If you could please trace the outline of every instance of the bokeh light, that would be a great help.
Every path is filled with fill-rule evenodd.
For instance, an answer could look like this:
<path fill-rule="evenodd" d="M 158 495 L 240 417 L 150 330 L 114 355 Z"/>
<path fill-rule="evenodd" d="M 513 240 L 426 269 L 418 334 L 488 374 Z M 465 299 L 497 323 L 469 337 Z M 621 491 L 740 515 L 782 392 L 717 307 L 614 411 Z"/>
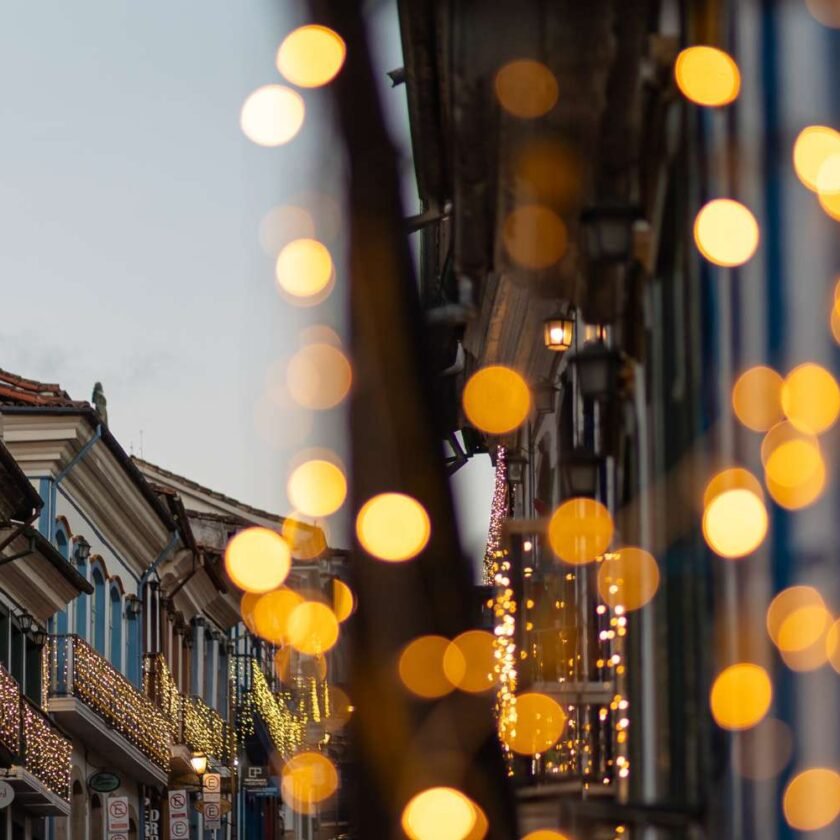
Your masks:
<path fill-rule="evenodd" d="M 290 571 L 291 557 L 289 546 L 279 534 L 266 528 L 254 527 L 239 532 L 229 541 L 225 551 L 225 567 L 228 575 L 235 585 L 246 592 L 260 593 L 267 592 L 281 585 Z"/>
<path fill-rule="evenodd" d="M 566 835 L 556 831 L 548 829 L 540 829 L 529 833 L 522 838 L 522 840 L 570 840 L 570 838 Z"/>
<path fill-rule="evenodd" d="M 830 825 L 840 814 L 840 775 L 835 770 L 827 768 L 812 768 L 803 771 L 794 776 L 784 791 L 783 800 L 783 810 L 786 821 L 792 828 L 802 831 L 815 831 Z"/>
<path fill-rule="evenodd" d="M 711 549 L 721 556 L 732 559 L 742 557 L 755 551 L 765 538 L 768 525 L 768 518 L 759 482 L 752 474 L 741 468 L 731 468 L 718 473 L 709 484 L 704 495 L 704 508 L 702 527 L 705 540 Z"/>
<path fill-rule="evenodd" d="M 335 615 L 328 605 L 319 602 L 305 601 L 292 609 L 286 622 L 288 642 L 294 648 L 301 653 L 312 656 L 326 653 L 335 645 L 339 637 L 339 624 Z"/>
<path fill-rule="evenodd" d="M 707 203 L 696 216 L 694 227 L 694 237 L 697 247 L 705 258 L 715 264 L 725 267 L 734 267 L 744 264 L 754 255 L 759 243 L 759 229 L 757 221 L 749 209 L 739 202 L 729 199 L 716 199 Z"/>
<path fill-rule="evenodd" d="M 769 475 L 765 475 L 765 481 L 769 494 L 778 505 L 790 510 L 796 510 L 804 508 L 816 502 L 822 495 L 826 486 L 826 467 L 821 455 L 816 471 L 810 474 L 809 478 L 799 484 L 792 486 L 777 482 Z"/>
<path fill-rule="evenodd" d="M 355 608 L 355 598 L 351 589 L 345 582 L 338 578 L 333 578 L 332 583 L 332 608 L 339 623 L 346 621 L 352 614 Z"/>
<path fill-rule="evenodd" d="M 547 206 L 531 204 L 519 207 L 511 212 L 505 219 L 502 234 L 505 249 L 513 261 L 526 268 L 535 270 L 547 268 L 557 263 L 566 252 L 568 237 L 565 225 L 560 217 Z"/>
<path fill-rule="evenodd" d="M 597 585 L 599 594 L 604 602 L 613 609 L 621 606 L 627 612 L 639 609 L 647 604 L 655 595 L 659 587 L 660 577 L 658 565 L 653 555 L 643 549 L 635 547 L 625 547 L 604 557 L 598 568 Z"/>
<path fill-rule="evenodd" d="M 515 721 L 507 725 L 503 732 L 503 739 L 508 748 L 521 755 L 534 755 L 543 753 L 555 745 L 563 733 L 567 717 L 561 706 L 553 698 L 541 693 L 530 692 L 517 695 L 515 703 Z"/>
<path fill-rule="evenodd" d="M 738 730 L 747 729 L 756 725 L 764 718 L 769 709 L 773 694 L 771 681 L 765 669 L 753 663 L 739 663 L 727 667 L 715 678 L 710 694 L 710 706 L 713 717 L 720 727 L 730 730 Z"/>
<path fill-rule="evenodd" d="M 693 46 L 682 50 L 677 57 L 675 64 L 675 79 L 680 90 L 686 98 L 699 105 L 713 107 L 722 106 L 730 103 L 736 99 L 740 90 L 740 73 L 736 62 L 724 51 L 708 46 Z"/>
<path fill-rule="evenodd" d="M 820 604 L 813 604 L 799 607 L 790 612 L 784 619 L 778 629 L 776 643 L 780 651 L 791 652 L 799 652 L 807 649 L 824 639 L 832 622 L 832 617 L 826 608 Z"/>
<path fill-rule="evenodd" d="M 277 256 L 275 267 L 276 282 L 280 290 L 286 293 L 293 302 L 320 302 L 324 298 L 324 293 L 330 291 L 334 277 L 334 265 L 329 251 L 325 245 L 314 238 L 299 238 L 288 243 L 282 248 Z"/>
<path fill-rule="evenodd" d="M 784 380 L 776 371 L 768 367 L 759 365 L 746 370 L 738 379 L 733 387 L 732 396 L 733 409 L 738 420 L 745 426 L 754 431 L 767 431 L 773 426 L 784 419 L 781 403 L 781 390 Z"/>
<path fill-rule="evenodd" d="M 472 828 L 463 840 L 484 840 L 489 830 L 489 822 L 483 810 L 476 803 L 471 801 L 472 806 L 475 814 L 475 822 Z"/>
<path fill-rule="evenodd" d="M 559 91 L 556 78 L 549 68 L 541 62 L 528 59 L 521 59 L 507 63 L 497 71 L 494 84 L 496 95 L 503 109 L 514 116 L 524 119 L 532 119 L 545 115 L 554 107 L 558 99 Z"/>
<path fill-rule="evenodd" d="M 789 762 L 793 752 L 793 736 L 790 728 L 783 722 L 774 718 L 765 718 L 754 727 L 737 732 L 733 740 L 731 756 L 733 770 L 741 777 L 757 781 L 771 779 L 779 775 Z"/>
<path fill-rule="evenodd" d="M 413 558 L 424 549 L 431 535 L 431 523 L 425 508 L 413 497 L 400 493 L 382 493 L 368 500 L 359 510 L 356 520 L 356 532 L 359 542 L 367 553 L 379 559 L 391 562 L 401 562 Z"/>
<path fill-rule="evenodd" d="M 792 615 L 806 608 L 826 609 L 824 601 L 818 590 L 813 587 L 805 585 L 796 585 L 787 588 L 778 593 L 772 600 L 768 607 L 766 615 L 766 626 L 769 637 L 776 646 L 780 647 L 780 634 L 785 623 Z"/>
<path fill-rule="evenodd" d="M 281 645 L 288 642 L 288 625 L 289 617 L 294 609 L 305 600 L 300 594 L 288 588 L 284 588 L 266 593 L 260 596 L 253 609 L 252 618 L 256 634 L 275 645 Z"/>
<path fill-rule="evenodd" d="M 329 705 L 329 715 L 325 723 L 325 727 L 328 732 L 333 733 L 340 731 L 349 721 L 352 715 L 353 707 L 349 697 L 345 691 L 340 687 L 335 685 L 330 685 L 328 689 Z"/>
<path fill-rule="evenodd" d="M 793 369 L 785 379 L 781 393 L 782 407 L 790 422 L 800 430 L 814 434 L 821 434 L 835 423 L 840 412 L 840 388 L 831 373 L 821 366 L 811 362 L 800 365 Z"/>
<path fill-rule="evenodd" d="M 281 528 L 282 535 L 290 547 L 292 555 L 295 559 L 306 561 L 312 561 L 321 555 L 327 548 L 326 536 L 321 528 L 301 522 L 297 511 L 284 518 Z"/>
<path fill-rule="evenodd" d="M 840 220 L 840 152 L 831 154 L 821 165 L 817 176 L 817 191 L 819 203 L 825 212 L 833 219 Z"/>
<path fill-rule="evenodd" d="M 290 474 L 287 485 L 287 492 L 290 502 L 303 514 L 313 517 L 324 517 L 335 513 L 344 503 L 347 493 L 347 481 L 340 467 L 330 461 L 319 459 L 307 460 L 295 468 Z"/>
<path fill-rule="evenodd" d="M 531 396 L 529 388 L 522 376 L 511 368 L 495 365 L 483 368 L 473 373 L 464 387 L 462 399 L 464 411 L 469 420 L 475 427 L 491 434 L 504 434 L 518 428 L 528 417 L 531 407 Z"/>
<path fill-rule="evenodd" d="M 295 137 L 302 127 L 305 115 L 304 101 L 298 93 L 282 85 L 273 84 L 260 87 L 248 96 L 242 107 L 240 115 L 240 124 L 244 133 L 251 141 L 260 146 L 273 147 L 287 143 Z"/>
<path fill-rule="evenodd" d="M 466 840 L 475 825 L 476 819 L 476 809 L 471 800 L 458 790 L 448 787 L 433 787 L 416 794 L 406 805 L 402 814 L 402 828 L 410 840 Z"/>
<path fill-rule="evenodd" d="M 460 690 L 470 693 L 480 693 L 492 689 L 496 683 L 494 673 L 495 661 L 495 639 L 492 633 L 482 630 L 469 630 L 455 637 L 447 647 L 443 660 L 444 673 L 449 681 Z"/>
<path fill-rule="evenodd" d="M 796 487 L 809 480 L 817 471 L 822 461 L 819 444 L 815 436 L 794 426 L 789 422 L 783 421 L 772 428 L 763 439 L 761 447 L 761 458 L 765 469 L 766 477 L 776 483 L 789 487 Z"/>
<path fill-rule="evenodd" d="M 607 550 L 613 537 L 614 527 L 612 518 L 607 508 L 596 500 L 588 498 L 575 498 L 562 503 L 553 513 L 548 526 L 548 540 L 554 554 L 564 562 L 574 565 L 579 565 L 592 562 Z"/>
<path fill-rule="evenodd" d="M 820 23 L 825 26 L 832 28 L 840 28 L 840 0 L 805 0 L 806 6 L 813 17 Z"/>
<path fill-rule="evenodd" d="M 433 699 L 441 697 L 451 692 L 456 684 L 448 677 L 444 667 L 444 661 L 450 642 L 445 637 L 434 635 L 427 635 L 416 638 L 403 648 L 399 658 L 397 670 L 404 686 L 412 693 L 425 699 Z M 454 658 L 450 655 L 450 669 L 455 670 L 455 676 L 460 679 L 465 670 L 463 656 L 457 666 Z"/>
<path fill-rule="evenodd" d="M 540 134 L 537 138 L 529 137 L 515 153 L 514 170 L 516 174 L 517 196 L 523 205 L 538 205 L 549 206 L 559 213 L 570 210 L 582 199 L 583 185 L 582 162 L 579 152 L 565 142 Z"/>
<path fill-rule="evenodd" d="M 281 774 L 281 794 L 283 801 L 293 809 L 308 814 L 310 805 L 329 799 L 338 789 L 339 779 L 337 770 L 329 758 L 319 752 L 303 752 L 293 756 L 284 764 Z"/>
<path fill-rule="evenodd" d="M 346 48 L 344 41 L 335 31 L 324 26 L 311 24 L 299 27 L 286 36 L 277 51 L 276 64 L 278 71 L 290 82 L 300 87 L 313 88 L 327 84 L 339 73 L 345 60 Z"/>
<path fill-rule="evenodd" d="M 810 190 L 816 191 L 819 172 L 824 162 L 834 154 L 840 153 L 840 133 L 829 127 L 821 125 L 812 125 L 804 128 L 796 138 L 793 148 L 793 163 L 796 174 L 802 183 Z"/>
<path fill-rule="evenodd" d="M 255 606 L 261 595 L 257 593 L 245 592 L 240 601 L 240 614 L 246 627 L 252 634 L 256 634 L 256 628 L 253 619 L 253 614 Z"/>
<path fill-rule="evenodd" d="M 827 661 L 836 672 L 840 673 L 840 618 L 831 624 L 825 636 L 825 648 Z"/>
<path fill-rule="evenodd" d="M 348 395 L 352 381 L 352 370 L 348 359 L 340 349 L 324 343 L 308 344 L 295 353 L 290 359 L 287 366 L 287 384 L 291 397 L 297 404 L 312 410 L 327 410 L 335 407 Z"/>

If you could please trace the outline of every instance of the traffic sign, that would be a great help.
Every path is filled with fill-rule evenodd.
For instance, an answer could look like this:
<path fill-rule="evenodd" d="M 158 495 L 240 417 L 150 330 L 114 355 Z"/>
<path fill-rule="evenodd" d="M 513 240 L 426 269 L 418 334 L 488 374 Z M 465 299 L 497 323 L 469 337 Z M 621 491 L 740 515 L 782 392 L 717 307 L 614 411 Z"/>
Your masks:
<path fill-rule="evenodd" d="M 221 776 L 217 773 L 205 773 L 203 780 L 203 801 L 210 803 L 217 803 L 220 801 L 221 781 Z"/>
<path fill-rule="evenodd" d="M 168 791 L 169 809 L 170 817 L 187 818 L 188 814 L 188 794 L 183 790 L 172 790 Z"/>
<path fill-rule="evenodd" d="M 12 803 L 15 797 L 15 790 L 11 785 L 4 781 L 0 781 L 0 811 Z"/>
<path fill-rule="evenodd" d="M 129 810 L 128 797 L 124 796 L 110 796 L 107 801 L 107 823 L 109 832 L 127 832 L 129 829 Z"/>
<path fill-rule="evenodd" d="M 174 840 L 182 840 L 189 837 L 190 831 L 188 817 L 170 817 L 170 837 Z"/>
<path fill-rule="evenodd" d="M 204 814 L 206 820 L 207 811 L 207 807 L 212 805 L 213 807 L 218 808 L 221 816 L 227 814 L 231 809 L 231 803 L 229 799 L 222 799 L 217 803 L 206 802 L 200 800 L 194 803 L 194 807 L 197 812 Z"/>
<path fill-rule="evenodd" d="M 110 833 L 108 840 L 128 840 L 128 834 L 122 832 L 117 833 Z"/>

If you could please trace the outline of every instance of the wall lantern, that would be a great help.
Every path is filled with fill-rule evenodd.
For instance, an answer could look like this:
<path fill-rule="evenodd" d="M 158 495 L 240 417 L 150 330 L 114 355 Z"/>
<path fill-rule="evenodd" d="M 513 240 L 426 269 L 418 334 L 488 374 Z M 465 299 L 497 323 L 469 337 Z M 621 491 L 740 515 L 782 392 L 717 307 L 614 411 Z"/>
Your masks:
<path fill-rule="evenodd" d="M 204 752 L 196 752 L 191 755 L 190 762 L 193 770 L 200 778 L 206 773 L 208 761 L 207 756 Z"/>
<path fill-rule="evenodd" d="M 16 616 L 18 625 L 24 634 L 28 634 L 31 630 L 35 623 L 34 617 L 26 611 L 24 611 Z"/>
<path fill-rule="evenodd" d="M 139 615 L 142 609 L 142 601 L 135 595 L 128 595 L 126 598 L 126 614 L 129 616 L 135 616 Z"/>
<path fill-rule="evenodd" d="M 547 349 L 557 352 L 563 352 L 569 349 L 572 345 L 574 337 L 574 325 L 573 321 L 562 318 L 549 318 L 544 323 L 544 342 Z"/>
<path fill-rule="evenodd" d="M 596 400 L 604 400 L 612 396 L 617 392 L 618 378 L 622 360 L 619 352 L 606 346 L 603 342 L 593 342 L 584 346 L 581 350 L 575 353 L 571 360 L 577 371 L 580 393 L 584 398 Z"/>
<path fill-rule="evenodd" d="M 603 462 L 601 458 L 589 449 L 580 447 L 561 455 L 560 459 L 562 488 L 565 499 L 581 497 L 596 498 L 600 469 Z"/>
<path fill-rule="evenodd" d="M 91 550 L 91 546 L 84 537 L 79 537 L 76 541 L 74 549 L 74 556 L 76 561 L 80 564 L 86 562 L 90 555 Z"/>
<path fill-rule="evenodd" d="M 638 206 L 616 202 L 594 206 L 585 210 L 581 217 L 585 237 L 588 256 L 591 261 L 599 263 L 625 263 L 631 258 L 633 251 L 633 225 L 640 215 Z"/>
<path fill-rule="evenodd" d="M 47 633 L 44 627 L 36 625 L 32 633 L 32 638 L 35 645 L 39 647 L 43 647 L 47 639 Z"/>
<path fill-rule="evenodd" d="M 523 484 L 525 480 L 525 474 L 528 461 L 526 456 L 520 451 L 513 450 L 507 453 L 506 458 L 507 475 L 509 482 L 517 484 Z"/>
<path fill-rule="evenodd" d="M 549 382 L 545 381 L 534 387 L 534 404 L 538 414 L 543 415 L 552 413 L 555 409 L 555 405 L 556 395 L 559 389 Z"/>

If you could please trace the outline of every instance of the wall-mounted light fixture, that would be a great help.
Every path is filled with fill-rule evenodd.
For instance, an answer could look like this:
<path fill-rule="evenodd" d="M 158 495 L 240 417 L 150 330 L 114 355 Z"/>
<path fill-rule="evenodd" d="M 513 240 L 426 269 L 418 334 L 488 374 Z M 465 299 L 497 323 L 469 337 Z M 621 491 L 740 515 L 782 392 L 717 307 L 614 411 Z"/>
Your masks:
<path fill-rule="evenodd" d="M 208 761 L 207 756 L 204 752 L 196 752 L 191 755 L 190 761 L 193 771 L 201 778 L 206 773 Z"/>
<path fill-rule="evenodd" d="M 557 317 L 547 319 L 544 323 L 544 342 L 546 347 L 550 350 L 557 352 L 563 352 L 569 349 L 572 345 L 574 338 L 574 325 L 573 321 L 563 318 Z"/>
<path fill-rule="evenodd" d="M 126 596 L 126 614 L 129 616 L 135 616 L 139 615 L 142 609 L 142 602 L 136 595 L 130 594 Z"/>
<path fill-rule="evenodd" d="M 43 647 L 46 642 L 48 634 L 43 626 L 35 624 L 34 629 L 32 631 L 32 639 L 36 646 Z"/>
<path fill-rule="evenodd" d="M 590 450 L 580 447 L 560 455 L 561 480 L 563 495 L 565 499 L 580 497 L 596 498 L 600 471 L 603 459 Z"/>
<path fill-rule="evenodd" d="M 34 617 L 27 611 L 23 611 L 22 613 L 17 614 L 16 619 L 19 627 L 24 634 L 28 634 L 31 630 L 35 623 Z"/>
<path fill-rule="evenodd" d="M 571 360 L 577 371 L 581 395 L 585 398 L 596 400 L 604 400 L 616 394 L 617 390 L 619 372 L 621 368 L 622 359 L 619 352 L 606 346 L 603 342 L 598 341 L 586 345 L 579 351 L 575 353 Z"/>
<path fill-rule="evenodd" d="M 79 537 L 75 539 L 74 553 L 74 557 L 77 563 L 84 563 L 88 560 L 91 551 L 91 547 L 87 540 L 83 537 Z"/>
<path fill-rule="evenodd" d="M 587 253 L 590 260 L 597 263 L 623 263 L 629 261 L 633 252 L 633 225 L 640 215 L 638 206 L 617 202 L 611 202 L 590 207 L 582 213 L 581 220 L 584 231 Z"/>

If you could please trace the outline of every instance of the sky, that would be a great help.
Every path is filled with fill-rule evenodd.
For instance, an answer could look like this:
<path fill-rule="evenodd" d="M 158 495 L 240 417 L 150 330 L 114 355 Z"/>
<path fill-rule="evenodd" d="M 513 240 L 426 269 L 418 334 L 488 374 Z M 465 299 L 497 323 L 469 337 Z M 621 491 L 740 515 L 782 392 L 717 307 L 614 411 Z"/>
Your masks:
<path fill-rule="evenodd" d="M 0 155 L 0 275 L 9 312 L 0 331 L 0 367 L 31 378 L 60 383 L 74 398 L 89 399 L 95 380 L 104 383 L 111 429 L 128 451 L 241 500 L 283 514 L 289 510 L 284 487 L 289 461 L 302 447 L 329 446 L 346 453 L 341 412 L 312 422 L 278 401 L 271 386 L 283 361 L 301 345 L 300 331 L 317 322 L 346 333 L 340 280 L 343 242 L 340 226 L 341 162 L 325 91 L 304 92 L 308 115 L 302 132 L 289 144 L 273 150 L 254 146 L 241 132 L 237 118 L 244 98 L 259 85 L 282 82 L 273 60 L 284 34 L 305 20 L 304 4 L 271 0 L 88 1 L 47 2 L 6 4 L 0 13 Z M 315 311 L 294 308 L 275 293 L 272 256 L 261 248 L 259 226 L 271 208 L 300 201 L 324 212 L 315 221 L 333 251 L 338 270 L 335 293 Z M 371 30 L 389 127 L 406 160 L 404 197 L 410 214 L 419 208 L 411 174 L 405 88 L 392 89 L 384 72 L 402 65 L 394 2 L 372 3 Z M 457 474 L 454 484 L 465 546 L 476 559 L 484 551 L 493 473 L 485 455 Z M 346 522 L 336 523 L 332 543 L 346 542 Z"/>

